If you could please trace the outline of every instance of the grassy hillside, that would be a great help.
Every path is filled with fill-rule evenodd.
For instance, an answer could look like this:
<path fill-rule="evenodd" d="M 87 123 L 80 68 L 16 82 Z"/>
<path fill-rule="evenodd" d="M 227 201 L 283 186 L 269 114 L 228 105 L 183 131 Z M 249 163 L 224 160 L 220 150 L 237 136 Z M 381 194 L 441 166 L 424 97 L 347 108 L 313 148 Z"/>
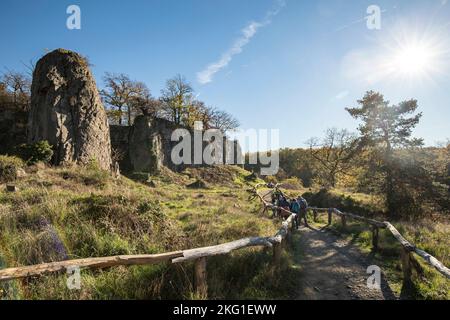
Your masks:
<path fill-rule="evenodd" d="M 191 169 L 179 175 L 168 171 L 154 177 L 143 174 L 133 174 L 133 180 L 124 177 L 114 179 L 93 164 L 87 167 L 51 168 L 40 165 L 25 168 L 26 172 L 14 183 L 18 188 L 18 192 L 7 192 L 4 185 L 0 185 L 0 267 L 10 267 L 84 257 L 108 256 L 122 254 L 157 253 L 217 244 L 249 236 L 269 236 L 275 233 L 281 223 L 260 216 L 260 205 L 257 200 L 249 201 L 248 184 L 244 178 L 250 174 L 242 169 L 231 167 L 216 169 Z M 192 264 L 186 263 L 177 265 L 164 264 L 151 266 L 121 267 L 100 271 L 82 271 L 82 290 L 68 290 L 66 286 L 66 275 L 62 274 L 0 284 L 0 298 L 7 299 L 140 299 L 196 298 L 192 292 Z M 270 267 L 271 254 L 261 249 L 246 249 L 228 256 L 208 259 L 209 298 L 287 298 L 294 282 L 273 273 Z M 199 180 L 206 184 L 200 189 L 188 186 Z M 283 268 L 289 268 L 289 256 L 283 256 Z"/>
<path fill-rule="evenodd" d="M 24 167 L 14 183 L 19 190 L 7 193 L 5 184 L 0 185 L 0 268 L 34 264 L 68 259 L 126 254 L 155 253 L 213 245 L 250 236 L 270 236 L 278 230 L 281 222 L 262 215 L 259 200 L 249 200 L 248 188 L 257 181 L 248 182 L 249 172 L 236 167 L 189 169 L 180 174 L 166 170 L 156 177 L 136 172 L 129 178 L 114 179 L 109 174 L 98 169 L 95 164 L 86 167 L 50 168 L 40 164 L 26 167 L 19 160 L 1 158 L 2 162 Z M 0 284 L 0 298 L 8 299 L 194 299 L 192 263 L 110 268 L 106 270 L 82 271 L 82 290 L 68 290 L 66 284 L 67 274 L 56 274 L 20 281 L 11 281 Z M 296 297 L 301 269 L 293 267 L 294 258 L 297 265 L 301 265 L 301 253 L 295 241 L 282 257 L 281 272 L 274 272 L 271 266 L 271 251 L 266 249 L 245 249 L 229 255 L 208 259 L 208 273 L 209 297 L 213 299 L 231 298 L 238 299 L 277 299 Z M 339 221 L 335 221 L 330 228 L 358 246 L 382 268 L 393 290 L 400 296 L 402 279 L 399 244 L 384 230 L 380 235 L 380 249 L 376 254 L 370 253 L 371 230 L 365 225 L 349 221 L 346 231 L 341 228 Z M 385 219 L 377 197 L 340 190 L 324 191 L 302 188 L 292 182 L 285 192 L 290 195 L 304 194 L 312 205 L 338 208 L 381 220 Z M 403 235 L 418 246 L 440 259 L 446 265 L 450 264 L 450 233 L 448 221 L 427 219 L 413 222 L 393 221 Z M 421 262 L 425 274 L 415 276 L 414 297 L 421 299 L 450 299 L 448 281 Z M 325 225 L 325 217 L 321 217 L 316 225 Z M 4 175 L 12 170 L 2 170 Z"/>

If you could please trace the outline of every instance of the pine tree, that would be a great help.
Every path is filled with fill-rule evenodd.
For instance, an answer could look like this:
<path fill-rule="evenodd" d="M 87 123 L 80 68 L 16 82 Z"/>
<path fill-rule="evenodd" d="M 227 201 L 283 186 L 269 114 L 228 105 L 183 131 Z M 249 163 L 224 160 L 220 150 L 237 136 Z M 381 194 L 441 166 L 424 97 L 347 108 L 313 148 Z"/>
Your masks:
<path fill-rule="evenodd" d="M 418 107 L 417 100 L 410 100 L 402 102 L 397 105 L 390 105 L 390 102 L 385 100 L 383 95 L 373 91 L 368 91 L 363 99 L 358 101 L 359 107 L 346 109 L 350 114 L 354 118 L 361 121 L 359 128 L 362 144 L 366 147 L 373 148 L 379 164 L 379 168 L 384 174 L 384 183 L 383 190 L 385 195 L 387 208 L 391 214 L 394 214 L 397 202 L 395 197 L 396 193 L 395 182 L 396 184 L 396 162 L 394 158 L 394 151 L 398 148 L 411 148 L 423 146 L 423 139 L 412 138 L 412 131 L 419 122 L 422 116 L 422 113 L 415 114 Z"/>

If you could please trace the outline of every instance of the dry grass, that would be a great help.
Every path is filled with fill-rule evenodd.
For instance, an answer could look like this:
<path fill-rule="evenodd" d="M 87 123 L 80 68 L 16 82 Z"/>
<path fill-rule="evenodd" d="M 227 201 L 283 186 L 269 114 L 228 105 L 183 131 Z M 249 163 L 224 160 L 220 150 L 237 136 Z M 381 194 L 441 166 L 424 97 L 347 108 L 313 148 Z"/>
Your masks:
<path fill-rule="evenodd" d="M 218 174 L 196 172 L 177 174 L 170 172 L 142 179 L 136 182 L 124 177 L 117 180 L 95 167 L 48 168 L 39 165 L 28 168 L 26 176 L 16 181 L 19 192 L 7 193 L 1 185 L 0 200 L 0 267 L 10 267 L 73 258 L 145 253 L 155 253 L 217 244 L 249 236 L 265 236 L 274 234 L 279 223 L 259 215 L 260 205 L 256 200 L 248 201 L 249 194 L 245 190 L 245 176 L 250 173 L 238 168 L 229 168 Z M 82 271 L 82 290 L 68 290 L 65 284 L 66 275 L 51 275 L 22 282 L 16 281 L 0 284 L 0 297 L 7 299 L 142 299 L 195 298 L 192 292 L 192 267 L 189 263 L 180 265 L 161 265 L 113 269 L 101 271 Z M 270 256 L 259 249 L 251 249 L 233 254 L 233 259 L 227 256 L 210 259 L 213 267 L 210 277 L 210 298 L 226 296 L 232 298 L 257 298 L 270 295 L 273 291 L 260 284 L 261 278 L 268 277 L 266 267 L 270 261 Z M 199 177 L 208 177 L 209 189 L 191 190 L 184 187 Z M 229 286 L 229 276 L 241 281 Z M 224 174 L 229 177 L 225 184 L 221 181 Z M 152 181 L 152 188 L 147 181 Z"/>

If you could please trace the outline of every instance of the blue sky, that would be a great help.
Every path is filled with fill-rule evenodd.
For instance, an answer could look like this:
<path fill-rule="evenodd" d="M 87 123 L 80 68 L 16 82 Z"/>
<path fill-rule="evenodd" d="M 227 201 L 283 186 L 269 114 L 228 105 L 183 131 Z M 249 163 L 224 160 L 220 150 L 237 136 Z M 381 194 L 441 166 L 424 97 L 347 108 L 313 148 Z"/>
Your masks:
<path fill-rule="evenodd" d="M 380 91 L 393 103 L 412 98 L 418 99 L 423 118 L 415 133 L 430 145 L 450 138 L 448 122 L 450 118 L 450 4 L 445 0 L 401 0 L 397 1 L 365 0 L 203 0 L 93 1 L 37 0 L 33 1 L 3 0 L 0 5 L 0 35 L 3 45 L 0 51 L 0 67 L 25 71 L 23 64 L 31 60 L 35 61 L 47 51 L 61 47 L 76 51 L 90 58 L 99 87 L 103 85 L 101 79 L 105 71 L 127 73 L 134 79 L 146 82 L 154 96 L 158 96 L 167 78 L 179 73 L 184 75 L 192 84 L 200 99 L 211 105 L 228 111 L 239 119 L 243 128 L 280 129 L 280 143 L 282 147 L 304 146 L 308 138 L 321 135 L 329 126 L 356 130 L 357 124 L 343 108 L 354 105 L 370 89 Z M 382 9 L 380 30 L 369 30 L 364 19 L 368 5 L 376 4 Z M 81 8 L 81 30 L 66 29 L 67 7 L 73 3 Z M 421 60 L 417 62 L 399 53 L 412 46 Z M 416 73 L 392 72 L 409 64 Z"/>

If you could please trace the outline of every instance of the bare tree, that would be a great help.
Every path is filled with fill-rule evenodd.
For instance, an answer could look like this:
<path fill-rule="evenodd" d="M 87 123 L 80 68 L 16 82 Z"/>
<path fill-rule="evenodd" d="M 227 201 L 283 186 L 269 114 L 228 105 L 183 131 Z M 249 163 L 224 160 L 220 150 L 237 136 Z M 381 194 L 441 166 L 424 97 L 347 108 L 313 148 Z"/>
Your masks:
<path fill-rule="evenodd" d="M 339 174 L 347 174 L 352 165 L 350 160 L 356 155 L 359 149 L 359 142 L 355 135 L 344 129 L 340 130 L 332 128 L 327 130 L 323 139 L 313 138 L 308 141 L 311 156 L 317 161 L 322 168 L 320 175 L 325 186 L 335 187 L 337 182 L 336 179 Z"/>
<path fill-rule="evenodd" d="M 31 93 L 31 78 L 24 74 L 19 72 L 12 71 L 8 69 L 2 76 L 1 80 L 3 84 L 7 91 L 9 91 L 12 95 L 13 101 L 12 101 L 15 106 L 21 105 L 22 107 L 26 108 L 29 104 L 30 97 Z"/>
<path fill-rule="evenodd" d="M 215 109 L 211 109 L 210 112 L 210 117 L 209 122 L 211 127 L 221 130 L 224 133 L 237 129 L 240 125 L 239 121 L 230 114 L 225 111 Z"/>
<path fill-rule="evenodd" d="M 146 87 L 142 87 L 140 91 L 142 92 L 139 95 L 133 96 L 130 102 L 130 106 L 132 111 L 135 116 L 140 113 L 144 115 L 148 115 L 153 117 L 157 117 L 161 111 L 162 107 L 161 101 L 152 97 L 149 91 Z"/>
<path fill-rule="evenodd" d="M 180 125 L 184 121 L 189 109 L 192 105 L 193 100 L 193 90 L 191 86 L 182 75 L 176 75 L 176 76 L 166 81 L 166 86 L 161 92 L 162 95 L 161 100 L 163 104 L 163 115 L 175 123 Z"/>

